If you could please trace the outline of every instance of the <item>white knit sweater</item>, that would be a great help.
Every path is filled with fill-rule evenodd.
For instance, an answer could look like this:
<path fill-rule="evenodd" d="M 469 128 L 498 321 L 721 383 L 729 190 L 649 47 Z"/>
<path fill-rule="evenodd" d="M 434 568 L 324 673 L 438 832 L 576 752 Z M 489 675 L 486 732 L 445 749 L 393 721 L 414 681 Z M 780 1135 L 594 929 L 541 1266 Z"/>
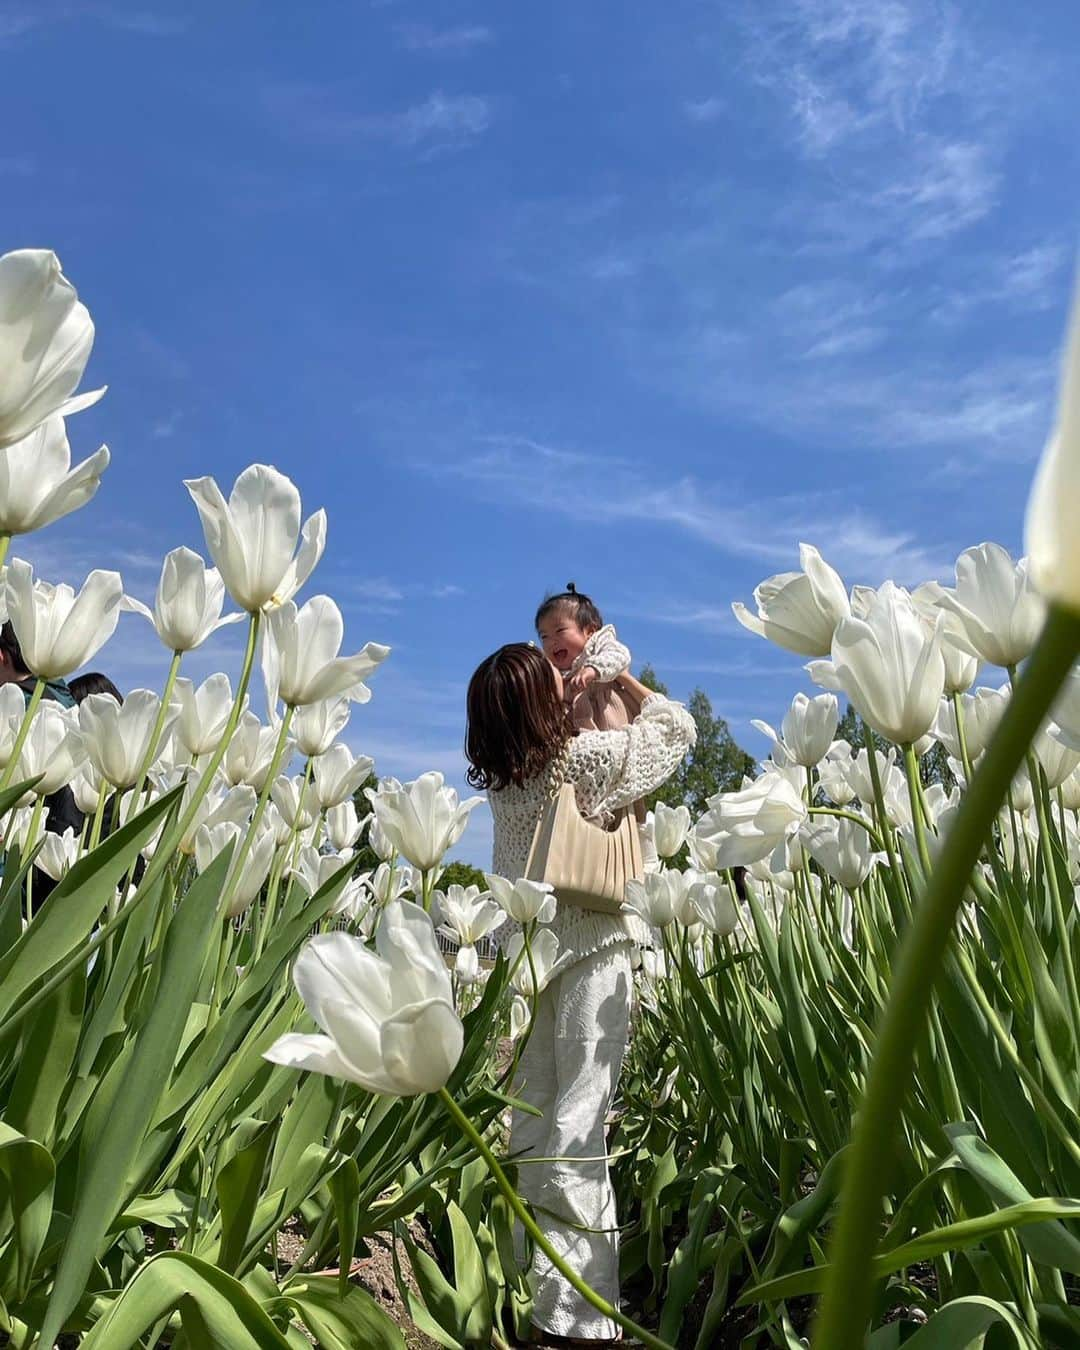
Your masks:
<path fill-rule="evenodd" d="M 618 730 L 582 732 L 570 742 L 564 781 L 574 783 L 578 808 L 585 817 L 600 821 L 659 787 L 673 772 L 696 740 L 696 724 L 682 705 L 656 693 L 645 700 L 639 716 L 629 725 Z M 550 783 L 547 773 L 488 794 L 494 825 L 493 871 L 514 881 L 523 876 L 537 822 L 544 808 Z M 560 950 L 569 952 L 575 961 L 617 942 L 646 942 L 648 928 L 633 916 L 604 914 L 561 903 L 551 926 L 559 938 Z M 496 937 L 504 944 L 517 925 L 505 924 Z"/>

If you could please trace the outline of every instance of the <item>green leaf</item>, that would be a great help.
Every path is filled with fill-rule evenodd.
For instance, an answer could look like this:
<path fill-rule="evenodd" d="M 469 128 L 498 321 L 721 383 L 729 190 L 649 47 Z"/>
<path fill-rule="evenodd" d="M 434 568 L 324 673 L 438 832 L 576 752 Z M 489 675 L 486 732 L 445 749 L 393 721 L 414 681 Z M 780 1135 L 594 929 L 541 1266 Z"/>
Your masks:
<path fill-rule="evenodd" d="M 284 1290 L 284 1298 L 296 1311 L 324 1350 L 405 1350 L 405 1342 L 400 1331 L 389 1316 L 366 1290 L 357 1286 L 349 1286 L 343 1294 L 334 1279 L 319 1277 L 304 1277 Z"/>
<path fill-rule="evenodd" d="M 330 1189 L 334 1205 L 338 1231 L 339 1292 L 340 1298 L 345 1298 L 354 1254 L 358 1228 L 358 1216 L 360 1189 L 359 1169 L 354 1158 L 349 1157 L 343 1166 L 337 1169 L 330 1181 Z"/>
<path fill-rule="evenodd" d="M 8 1210 L 13 1228 L 13 1237 L 0 1259 L 0 1295 L 6 1303 L 20 1303 L 28 1292 L 37 1262 L 46 1242 L 52 1214 L 55 1168 L 52 1156 L 41 1143 L 23 1136 L 6 1124 L 0 1123 L 0 1211 Z"/>
<path fill-rule="evenodd" d="M 872 1278 L 876 1281 L 907 1266 L 980 1243 L 1000 1233 L 1054 1219 L 1080 1219 L 1080 1200 L 1043 1198 L 1029 1201 L 935 1229 L 875 1257 L 872 1268 Z M 782 1299 L 820 1292 L 824 1287 L 829 1266 L 824 1264 L 754 1285 L 739 1297 L 738 1305 Z"/>
<path fill-rule="evenodd" d="M 986 1297 L 974 1296 L 953 1300 L 935 1313 L 925 1325 L 903 1342 L 906 1350 L 980 1350 L 993 1326 L 1004 1325 L 1011 1333 L 1015 1344 L 1025 1350 L 1039 1350 L 1040 1343 L 1034 1340 L 1014 1314 L 1002 1304 Z"/>
<path fill-rule="evenodd" d="M 72 1217 L 40 1335 L 43 1344 L 51 1345 L 80 1298 L 100 1244 L 124 1198 L 129 1171 L 171 1071 L 197 986 L 208 945 L 218 919 L 218 906 L 232 851 L 227 847 L 196 880 L 181 902 L 165 933 L 161 957 L 162 977 L 157 998 L 137 1036 L 110 1114 L 97 1131 L 86 1130 L 82 1137 L 81 1164 Z"/>
<path fill-rule="evenodd" d="M 489 1344 L 492 1325 L 491 1302 L 484 1259 L 475 1235 L 460 1207 L 451 1200 L 447 1207 L 453 1242 L 454 1276 L 458 1296 L 472 1306 L 465 1330 L 465 1340 L 482 1345 Z"/>
<path fill-rule="evenodd" d="M 996 1206 L 1007 1205 L 1015 1208 L 1032 1201 L 1033 1197 L 993 1149 L 975 1133 L 971 1125 L 965 1123 L 946 1127 L 946 1131 L 961 1162 Z M 1059 1223 L 1052 1222 L 1018 1234 L 1021 1243 L 1033 1261 L 1080 1275 L 1080 1241 Z"/>
<path fill-rule="evenodd" d="M 82 1027 L 86 987 L 86 967 L 80 966 L 40 1005 L 23 1027 L 18 1070 L 4 1114 L 5 1123 L 25 1135 L 38 1140 L 49 1148 L 55 1148 L 60 1101 L 69 1082 Z"/>
<path fill-rule="evenodd" d="M 252 1140 L 225 1164 L 218 1176 L 216 1186 L 219 1203 L 222 1228 L 217 1265 L 231 1274 L 237 1273 L 260 1196 L 267 1158 L 276 1133 L 276 1124 L 268 1124 L 259 1129 Z"/>
<path fill-rule="evenodd" d="M 151 1258 L 140 1268 L 105 1315 L 94 1326 L 82 1342 L 82 1350 L 131 1350 L 143 1335 L 160 1320 L 178 1309 L 187 1335 L 194 1345 L 207 1345 L 216 1350 L 290 1350 L 290 1343 L 242 1284 L 218 1268 L 185 1252 L 165 1252 Z"/>
<path fill-rule="evenodd" d="M 126 872 L 132 867 L 141 849 L 178 799 L 182 789 L 178 788 L 159 799 L 74 864 L 12 948 L 0 960 L 0 1021 L 7 1017 L 37 981 L 85 942 Z"/>

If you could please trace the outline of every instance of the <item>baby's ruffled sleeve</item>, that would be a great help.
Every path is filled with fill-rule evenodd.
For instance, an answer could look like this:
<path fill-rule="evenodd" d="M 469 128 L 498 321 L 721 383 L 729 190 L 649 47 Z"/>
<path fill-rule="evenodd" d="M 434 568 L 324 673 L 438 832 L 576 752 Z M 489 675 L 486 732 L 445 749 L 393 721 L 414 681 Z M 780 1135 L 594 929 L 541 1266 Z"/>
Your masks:
<path fill-rule="evenodd" d="M 587 665 L 595 669 L 600 682 L 609 683 L 630 669 L 631 657 L 629 649 L 617 639 L 614 625 L 605 625 L 588 638 L 584 648 L 575 662 L 575 670 Z"/>

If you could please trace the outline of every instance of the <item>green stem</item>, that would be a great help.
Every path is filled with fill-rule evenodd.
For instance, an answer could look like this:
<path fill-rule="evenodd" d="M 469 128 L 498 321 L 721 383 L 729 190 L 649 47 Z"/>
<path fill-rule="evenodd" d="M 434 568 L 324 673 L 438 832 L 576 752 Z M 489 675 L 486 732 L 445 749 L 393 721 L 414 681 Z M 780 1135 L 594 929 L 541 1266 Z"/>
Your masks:
<path fill-rule="evenodd" d="M 892 835 L 892 830 L 885 807 L 884 797 L 878 765 L 876 748 L 872 729 L 867 722 L 863 719 L 864 742 L 867 754 L 869 772 L 875 797 L 875 806 L 878 817 L 882 838 L 892 874 L 897 877 L 901 875 Z"/>
<path fill-rule="evenodd" d="M 972 766 L 967 743 L 961 694 L 953 691 L 951 698 L 953 708 L 958 740 L 961 753 L 961 760 L 964 772 L 966 784 L 970 784 L 972 776 Z"/>
<path fill-rule="evenodd" d="M 1080 617 L 1054 605 L 1051 609 L 1038 644 L 963 802 L 899 950 L 892 987 L 881 1025 L 845 1168 L 838 1217 L 831 1246 L 832 1259 L 814 1332 L 814 1345 L 824 1350 L 860 1350 L 875 1297 L 872 1264 L 903 1102 L 908 1089 L 915 1048 L 923 1028 L 934 987 L 971 875 L 1002 799 L 1046 713 L 1080 649 Z"/>
<path fill-rule="evenodd" d="M 136 774 L 127 815 L 122 823 L 126 824 L 139 809 L 139 799 L 142 793 L 147 775 L 154 761 L 168 715 L 170 702 L 183 653 L 177 650 L 173 653 L 156 720 L 145 752 Z"/>
<path fill-rule="evenodd" d="M 902 748 L 914 830 L 919 857 L 923 870 L 924 879 L 929 876 L 931 869 L 931 862 L 926 834 L 926 822 L 924 814 L 924 808 L 919 789 L 919 768 L 913 745 L 907 742 Z"/>
<path fill-rule="evenodd" d="M 2 533 L 0 536 L 0 568 L 2 568 L 5 562 L 11 540 L 11 533 Z"/>
<path fill-rule="evenodd" d="M 876 850 L 880 852 L 885 848 L 882 839 L 870 822 L 857 813 L 848 811 L 838 808 L 821 806 L 821 807 L 808 807 L 809 815 L 825 814 L 857 823 L 865 829 Z"/>
<path fill-rule="evenodd" d="M 19 762 L 29 732 L 33 717 L 42 698 L 46 685 L 46 681 L 38 678 L 26 707 L 9 760 L 0 779 L 0 792 L 9 786 Z"/>
<path fill-rule="evenodd" d="M 1046 810 L 1046 795 L 1048 791 L 1045 776 L 1034 755 L 1029 753 L 1028 758 L 1029 773 L 1035 805 L 1039 837 L 1039 846 L 1049 889 L 1054 922 L 1065 973 L 1074 1037 L 1080 1043 L 1080 1000 L 1075 969 L 1053 848 L 1051 829 Z"/>
<path fill-rule="evenodd" d="M 652 1350 L 673 1350 L 670 1345 L 633 1321 L 594 1290 L 565 1262 L 539 1228 L 514 1189 L 502 1168 L 479 1132 L 444 1087 L 439 1089 L 438 1095 L 448 1113 L 479 1154 L 516 1217 L 548 1259 L 579 1295 L 604 1316 L 614 1321 Z"/>

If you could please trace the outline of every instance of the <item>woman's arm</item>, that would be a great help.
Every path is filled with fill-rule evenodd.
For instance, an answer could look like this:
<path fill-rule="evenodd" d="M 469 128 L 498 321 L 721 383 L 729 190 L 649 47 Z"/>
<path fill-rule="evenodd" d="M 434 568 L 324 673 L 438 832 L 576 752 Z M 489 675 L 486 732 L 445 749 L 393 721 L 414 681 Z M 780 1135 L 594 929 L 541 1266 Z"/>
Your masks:
<path fill-rule="evenodd" d="M 617 810 L 650 793 L 668 779 L 696 740 L 696 725 L 684 707 L 632 680 L 628 692 L 636 694 L 639 689 L 647 698 L 640 715 L 630 726 L 614 731 L 581 733 L 571 744 L 571 763 L 569 776 L 574 779 L 580 810 L 590 818 Z"/>
<path fill-rule="evenodd" d="M 635 678 L 627 669 L 616 677 L 614 682 L 638 700 L 642 705 L 646 699 L 655 695 L 656 691 L 651 689 Z"/>

